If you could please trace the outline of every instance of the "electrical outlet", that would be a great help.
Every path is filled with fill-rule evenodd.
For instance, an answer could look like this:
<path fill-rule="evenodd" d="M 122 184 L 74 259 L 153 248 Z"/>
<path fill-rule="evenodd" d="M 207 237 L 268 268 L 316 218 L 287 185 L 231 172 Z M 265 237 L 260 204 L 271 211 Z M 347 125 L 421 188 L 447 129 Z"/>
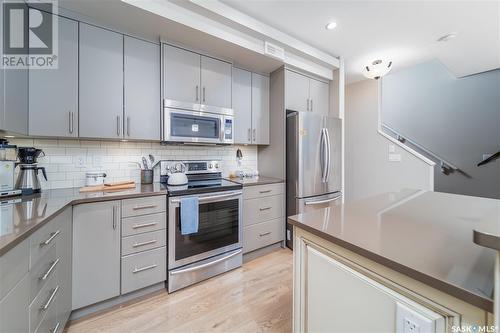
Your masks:
<path fill-rule="evenodd" d="M 394 144 L 389 144 L 388 148 L 389 152 L 390 153 L 394 153 L 396 152 L 396 148 Z"/>
<path fill-rule="evenodd" d="M 78 156 L 76 160 L 77 167 L 83 167 L 85 166 L 86 158 L 85 156 Z"/>
<path fill-rule="evenodd" d="M 405 317 L 404 319 L 403 326 L 403 333 L 420 333 L 420 326 L 410 319 Z"/>
<path fill-rule="evenodd" d="M 401 160 L 401 155 L 399 154 L 389 154 L 389 161 L 394 162 L 400 162 Z"/>

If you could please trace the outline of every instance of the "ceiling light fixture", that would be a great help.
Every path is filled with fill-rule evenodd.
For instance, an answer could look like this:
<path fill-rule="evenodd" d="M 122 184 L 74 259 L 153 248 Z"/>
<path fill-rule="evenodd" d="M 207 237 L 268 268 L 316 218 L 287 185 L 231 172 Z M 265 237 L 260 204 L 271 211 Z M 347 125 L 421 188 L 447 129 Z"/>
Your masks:
<path fill-rule="evenodd" d="M 364 76 L 370 79 L 374 79 L 377 80 L 381 77 L 387 74 L 392 68 L 392 61 L 384 61 L 379 59 L 374 61 L 370 64 L 365 66 L 363 70 L 363 72 Z"/>
<path fill-rule="evenodd" d="M 438 42 L 446 42 L 456 37 L 457 35 L 457 33 L 451 33 L 447 34 L 437 39 Z"/>
<path fill-rule="evenodd" d="M 337 27 L 337 23 L 335 22 L 330 22 L 324 27 L 328 30 L 332 30 L 336 28 Z"/>

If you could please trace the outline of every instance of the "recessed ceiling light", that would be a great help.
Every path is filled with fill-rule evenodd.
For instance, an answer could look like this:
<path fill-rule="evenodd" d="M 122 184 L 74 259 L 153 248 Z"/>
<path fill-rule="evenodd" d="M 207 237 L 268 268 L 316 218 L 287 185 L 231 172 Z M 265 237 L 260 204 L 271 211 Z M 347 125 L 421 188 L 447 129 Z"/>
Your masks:
<path fill-rule="evenodd" d="M 328 30 L 332 30 L 336 28 L 337 27 L 337 23 L 335 22 L 330 22 L 324 27 Z"/>
<path fill-rule="evenodd" d="M 437 39 L 438 42 L 445 42 L 450 40 L 456 37 L 457 35 L 457 33 L 450 33 L 448 34 L 447 34 Z"/>

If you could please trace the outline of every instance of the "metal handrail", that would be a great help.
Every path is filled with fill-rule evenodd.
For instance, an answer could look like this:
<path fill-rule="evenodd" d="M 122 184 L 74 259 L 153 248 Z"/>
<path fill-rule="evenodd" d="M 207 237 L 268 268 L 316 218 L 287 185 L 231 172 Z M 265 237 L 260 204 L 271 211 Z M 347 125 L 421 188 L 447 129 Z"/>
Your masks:
<path fill-rule="evenodd" d="M 459 171 L 459 168 L 453 164 L 442 158 L 438 155 L 414 141 L 402 135 L 398 132 L 389 126 L 385 124 L 381 124 L 382 127 L 386 129 L 395 134 L 397 140 L 402 143 L 408 142 L 413 146 L 435 161 L 439 163 L 441 170 L 444 174 L 448 174 L 451 171 Z"/>

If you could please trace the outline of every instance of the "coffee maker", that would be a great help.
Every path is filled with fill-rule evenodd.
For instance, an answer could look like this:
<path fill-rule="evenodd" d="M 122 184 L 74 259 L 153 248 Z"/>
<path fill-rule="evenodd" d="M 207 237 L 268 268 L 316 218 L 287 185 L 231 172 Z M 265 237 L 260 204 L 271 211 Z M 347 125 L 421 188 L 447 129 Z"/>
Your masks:
<path fill-rule="evenodd" d="M 18 195 L 20 195 L 21 191 L 14 188 L 14 175 L 17 157 L 16 146 L 10 144 L 6 139 L 0 139 L 0 198 Z"/>
<path fill-rule="evenodd" d="M 45 156 L 44 152 L 40 149 L 32 147 L 19 147 L 18 150 L 19 169 L 19 174 L 17 179 L 15 188 L 21 191 L 23 195 L 27 195 L 41 192 L 41 187 L 39 177 L 39 170 L 41 170 L 46 181 L 47 179 L 46 171 L 44 167 L 38 167 L 37 162 L 37 158 Z"/>

